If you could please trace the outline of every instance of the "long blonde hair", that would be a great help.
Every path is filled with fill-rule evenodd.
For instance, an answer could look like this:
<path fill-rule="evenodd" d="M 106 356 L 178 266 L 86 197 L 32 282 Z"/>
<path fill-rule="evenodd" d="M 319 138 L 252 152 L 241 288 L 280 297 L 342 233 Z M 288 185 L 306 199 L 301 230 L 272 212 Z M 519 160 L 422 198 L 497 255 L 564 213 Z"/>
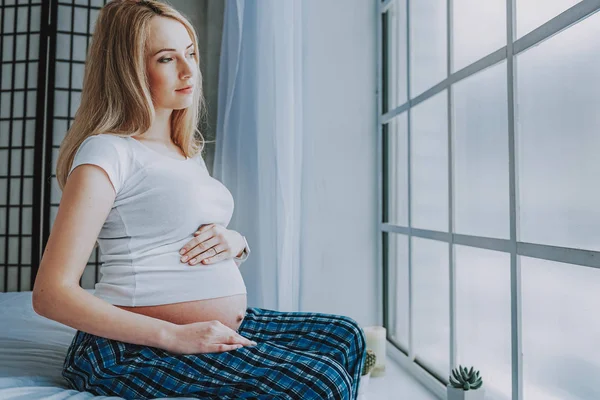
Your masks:
<path fill-rule="evenodd" d="M 57 162 L 56 175 L 60 190 L 63 190 L 75 153 L 83 141 L 90 136 L 100 134 L 115 134 L 119 136 L 130 136 L 144 132 L 149 129 L 154 118 L 154 109 L 146 69 L 145 52 L 150 20 L 156 16 L 171 18 L 183 24 L 188 32 L 196 49 L 198 49 L 198 40 L 194 28 L 182 14 L 167 4 L 152 0 L 112 0 L 100 10 L 86 60 L 80 105 L 75 114 L 73 122 L 60 146 Z M 200 120 L 206 113 L 198 51 L 194 56 L 197 65 L 198 89 L 194 90 L 193 103 L 190 107 L 173 111 L 171 117 L 171 136 L 174 143 L 181 148 L 187 157 L 193 157 L 204 148 L 205 140 L 198 127 Z"/>

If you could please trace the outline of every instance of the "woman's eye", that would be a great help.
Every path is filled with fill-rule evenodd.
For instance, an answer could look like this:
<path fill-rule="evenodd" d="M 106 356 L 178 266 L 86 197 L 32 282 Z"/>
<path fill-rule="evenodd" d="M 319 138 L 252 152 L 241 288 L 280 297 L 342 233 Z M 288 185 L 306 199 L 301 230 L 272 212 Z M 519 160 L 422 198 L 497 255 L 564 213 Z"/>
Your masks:
<path fill-rule="evenodd" d="M 164 61 L 168 61 L 167 62 L 172 60 L 172 58 L 163 58 L 158 61 L 161 63 L 167 63 Z M 190 56 L 197 55 L 195 54 L 197 53 L 193 52 L 189 54 Z"/>

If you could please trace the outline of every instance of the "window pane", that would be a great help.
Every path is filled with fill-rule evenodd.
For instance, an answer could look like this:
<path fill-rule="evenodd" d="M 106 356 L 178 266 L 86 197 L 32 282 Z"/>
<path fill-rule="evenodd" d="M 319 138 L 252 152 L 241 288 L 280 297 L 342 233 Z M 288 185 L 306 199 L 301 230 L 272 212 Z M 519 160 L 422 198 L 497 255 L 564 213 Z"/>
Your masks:
<path fill-rule="evenodd" d="M 410 1 L 409 5 L 410 9 L 410 82 L 411 98 L 415 97 L 446 78 L 447 74 L 447 29 L 446 0 L 420 0 L 418 1 Z"/>
<path fill-rule="evenodd" d="M 596 382 L 600 372 L 600 348 L 597 341 L 600 336 L 600 319 L 597 314 L 600 307 L 600 270 L 596 269 L 525 257 L 521 257 L 522 277 L 523 378 L 525 400 L 575 400 L 600 398 L 600 387 Z"/>
<path fill-rule="evenodd" d="M 600 188 L 596 183 L 600 174 L 600 122 L 598 111 L 600 107 L 600 69 L 600 12 L 556 35 L 517 57 L 518 149 L 520 240 L 560 246 L 600 250 Z"/>
<path fill-rule="evenodd" d="M 511 342 L 510 255 L 506 253 L 455 245 L 456 275 L 457 364 L 472 365 L 481 371 L 487 395 L 494 399 L 510 400 L 512 394 L 511 363 Z"/>
<path fill-rule="evenodd" d="M 447 105 L 447 92 L 445 90 L 411 109 L 411 133 L 412 169 L 411 173 L 412 217 L 412 227 L 442 231 L 448 231 L 448 192 Z"/>
<path fill-rule="evenodd" d="M 541 2 L 538 0 L 516 0 L 517 37 L 519 38 L 552 19 L 566 10 L 580 2 L 577 0 L 545 0 Z"/>
<path fill-rule="evenodd" d="M 387 233 L 388 243 L 388 261 L 390 277 L 389 297 L 390 323 L 391 328 L 389 333 L 393 339 L 408 349 L 409 339 L 409 287 L 408 264 L 408 236 L 394 233 Z"/>
<path fill-rule="evenodd" d="M 506 45 L 506 0 L 453 0 L 453 66 L 452 71 L 457 71 Z"/>
<path fill-rule="evenodd" d="M 449 372 L 449 274 L 448 270 L 449 248 L 448 243 L 412 237 L 413 276 L 414 326 L 414 349 L 416 357 L 424 362 L 442 376 L 446 376 Z"/>
<path fill-rule="evenodd" d="M 388 222 L 394 224 L 404 226 L 408 226 L 408 164 L 407 141 L 407 114 L 403 113 L 389 122 L 386 130 L 385 143 L 387 151 L 387 194 Z"/>
<path fill-rule="evenodd" d="M 509 239 L 509 195 L 507 97 L 507 89 L 506 62 L 502 62 L 470 77 L 456 84 L 453 91 L 454 133 L 454 160 L 455 232 L 465 234 Z"/>
<path fill-rule="evenodd" d="M 386 112 L 403 104 L 407 101 L 407 29 L 406 6 L 406 0 L 395 0 L 386 13 L 388 38 L 387 47 L 387 65 L 388 77 L 387 98 L 388 109 L 383 111 Z"/>

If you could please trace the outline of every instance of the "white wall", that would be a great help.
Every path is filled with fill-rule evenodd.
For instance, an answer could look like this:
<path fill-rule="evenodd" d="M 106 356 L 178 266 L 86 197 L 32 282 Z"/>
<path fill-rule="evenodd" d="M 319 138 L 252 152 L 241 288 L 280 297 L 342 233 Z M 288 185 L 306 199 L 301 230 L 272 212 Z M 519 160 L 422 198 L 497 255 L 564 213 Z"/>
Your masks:
<path fill-rule="evenodd" d="M 306 140 L 304 144 L 304 173 L 303 192 L 308 206 L 302 217 L 306 228 L 302 235 L 301 310 L 325 312 L 347 315 L 357 320 L 363 326 L 382 322 L 381 294 L 376 290 L 379 277 L 376 248 L 377 229 L 376 150 L 376 5 L 374 0 L 305 0 L 304 5 L 305 28 L 304 33 L 305 56 L 303 68 L 305 76 L 304 111 Z"/>

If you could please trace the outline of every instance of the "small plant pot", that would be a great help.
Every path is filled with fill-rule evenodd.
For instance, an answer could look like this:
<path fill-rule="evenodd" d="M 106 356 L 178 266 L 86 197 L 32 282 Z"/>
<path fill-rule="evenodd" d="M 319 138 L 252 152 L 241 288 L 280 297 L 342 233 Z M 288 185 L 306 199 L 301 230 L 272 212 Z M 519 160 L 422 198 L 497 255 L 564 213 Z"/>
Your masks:
<path fill-rule="evenodd" d="M 470 390 L 466 391 L 462 389 L 452 387 L 451 385 L 447 385 L 447 400 L 485 400 L 485 392 L 483 388 L 480 388 L 476 390 Z"/>
<path fill-rule="evenodd" d="M 370 380 L 371 372 L 369 372 L 369 373 L 360 377 L 358 388 L 358 395 L 363 395 L 367 393 L 368 388 Z"/>

